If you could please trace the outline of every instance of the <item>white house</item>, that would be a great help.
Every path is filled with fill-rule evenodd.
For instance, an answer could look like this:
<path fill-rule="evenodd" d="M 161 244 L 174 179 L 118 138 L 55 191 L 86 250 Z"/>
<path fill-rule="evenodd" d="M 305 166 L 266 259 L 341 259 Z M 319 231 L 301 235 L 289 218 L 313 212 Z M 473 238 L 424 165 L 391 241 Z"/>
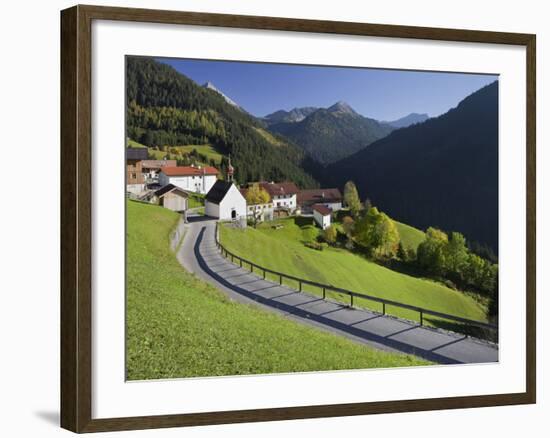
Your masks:
<path fill-rule="evenodd" d="M 216 168 L 208 166 L 203 167 L 191 165 L 193 166 L 173 166 L 162 167 L 159 176 L 159 182 L 161 186 L 172 184 L 184 190 L 202 194 L 208 193 L 215 183 L 217 179 L 218 170 Z"/>
<path fill-rule="evenodd" d="M 205 197 L 205 215 L 217 218 L 221 220 L 234 220 L 246 218 L 247 210 L 246 200 L 237 188 L 232 181 L 227 181 L 217 180 Z"/>
<path fill-rule="evenodd" d="M 324 230 L 331 225 L 331 219 L 332 209 L 321 204 L 316 204 L 312 206 L 314 221 Z"/>
<path fill-rule="evenodd" d="M 297 195 L 299 190 L 295 184 L 291 182 L 276 183 L 272 182 L 260 182 L 259 185 L 268 192 L 271 198 L 273 205 L 275 215 L 281 215 L 282 213 L 289 214 L 294 214 L 297 207 Z"/>

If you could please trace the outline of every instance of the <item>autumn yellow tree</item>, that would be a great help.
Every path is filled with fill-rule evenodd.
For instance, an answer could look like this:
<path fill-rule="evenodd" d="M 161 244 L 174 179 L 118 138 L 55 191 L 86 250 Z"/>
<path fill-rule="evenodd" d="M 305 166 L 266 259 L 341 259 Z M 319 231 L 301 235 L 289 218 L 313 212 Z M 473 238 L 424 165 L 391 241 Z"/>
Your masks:
<path fill-rule="evenodd" d="M 258 220 L 261 216 L 266 206 L 270 201 L 270 197 L 267 191 L 255 183 L 247 190 L 246 195 L 247 207 L 253 206 L 253 212 L 252 214 L 254 223 L 254 227 L 256 227 Z"/>

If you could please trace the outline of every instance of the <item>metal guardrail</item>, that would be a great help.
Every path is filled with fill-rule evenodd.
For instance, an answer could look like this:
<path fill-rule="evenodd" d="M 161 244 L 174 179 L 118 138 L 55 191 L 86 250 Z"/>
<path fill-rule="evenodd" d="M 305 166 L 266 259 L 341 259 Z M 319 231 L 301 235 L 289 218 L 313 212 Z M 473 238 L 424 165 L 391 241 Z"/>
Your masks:
<path fill-rule="evenodd" d="M 382 304 L 382 314 L 386 316 L 386 306 L 388 305 L 418 312 L 420 317 L 420 325 L 424 326 L 424 316 L 429 315 L 450 321 L 456 322 L 478 328 L 490 330 L 498 333 L 498 326 L 493 324 L 472 320 L 465 318 L 419 307 L 395 301 L 360 293 L 337 287 L 297 277 L 276 271 L 259 265 L 249 260 L 243 258 L 227 250 L 219 241 L 219 230 L 218 223 L 216 223 L 215 238 L 216 247 L 221 251 L 222 256 L 230 259 L 233 264 L 236 259 L 241 268 L 248 266 L 252 274 L 255 268 L 263 273 L 263 278 L 266 279 L 266 272 L 279 277 L 279 284 L 283 286 L 283 279 L 289 279 L 298 282 L 299 292 L 302 292 L 303 285 L 308 285 L 316 287 L 322 290 L 323 298 L 325 300 L 327 291 L 332 291 L 350 296 L 350 305 L 353 307 L 355 297 L 377 302 Z"/>

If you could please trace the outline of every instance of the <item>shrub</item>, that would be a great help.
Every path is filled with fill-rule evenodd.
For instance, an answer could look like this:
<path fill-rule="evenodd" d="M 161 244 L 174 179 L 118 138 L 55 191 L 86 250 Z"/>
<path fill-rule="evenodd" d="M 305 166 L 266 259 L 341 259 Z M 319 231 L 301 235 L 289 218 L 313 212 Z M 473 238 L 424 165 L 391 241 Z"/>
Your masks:
<path fill-rule="evenodd" d="M 325 243 L 321 243 L 313 241 L 311 242 L 307 242 L 303 244 L 306 246 L 306 247 L 320 251 L 322 251 L 325 247 L 329 246 Z"/>
<path fill-rule="evenodd" d="M 455 283 L 448 279 L 446 279 L 442 282 L 449 288 L 455 290 L 457 290 Z"/>
<path fill-rule="evenodd" d="M 332 225 L 322 231 L 322 236 L 323 240 L 329 244 L 333 244 L 336 242 L 337 238 L 337 231 L 336 226 Z"/>

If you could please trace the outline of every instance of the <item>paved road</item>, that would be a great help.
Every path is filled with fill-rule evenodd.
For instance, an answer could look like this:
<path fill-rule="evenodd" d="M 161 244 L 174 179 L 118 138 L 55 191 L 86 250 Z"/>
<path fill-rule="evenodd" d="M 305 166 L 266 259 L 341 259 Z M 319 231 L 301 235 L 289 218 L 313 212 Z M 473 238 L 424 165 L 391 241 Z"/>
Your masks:
<path fill-rule="evenodd" d="M 498 348 L 494 345 L 461 335 L 428 328 L 409 322 L 361 309 L 350 308 L 344 305 L 323 300 L 321 298 L 264 280 L 259 276 L 235 265 L 220 255 L 215 243 L 215 222 L 205 217 L 190 218 L 183 244 L 176 256 L 185 269 L 216 286 L 234 300 L 243 303 L 254 304 L 282 314 L 289 318 L 348 338 L 381 350 L 413 354 L 431 361 L 444 364 L 477 363 L 498 361 Z"/>

